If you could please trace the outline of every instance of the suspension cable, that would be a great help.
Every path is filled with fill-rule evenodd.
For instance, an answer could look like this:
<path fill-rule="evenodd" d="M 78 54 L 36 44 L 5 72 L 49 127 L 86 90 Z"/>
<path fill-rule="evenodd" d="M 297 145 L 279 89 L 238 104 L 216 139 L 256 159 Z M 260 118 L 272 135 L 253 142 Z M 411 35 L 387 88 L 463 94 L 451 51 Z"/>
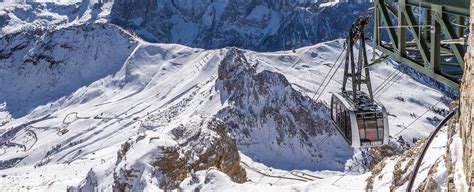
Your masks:
<path fill-rule="evenodd" d="M 322 95 L 329 84 L 330 82 L 333 78 L 337 72 L 337 71 L 341 66 L 341 65 L 345 62 L 341 61 L 334 72 L 333 73 L 332 75 L 322 90 L 318 96 L 315 101 L 318 101 L 321 96 Z M 315 93 L 312 98 L 313 100 L 316 95 L 316 93 Z"/>
<path fill-rule="evenodd" d="M 395 75 L 391 77 L 389 81 L 388 81 L 382 86 L 377 90 L 375 91 L 374 95 L 377 95 L 378 94 L 388 86 L 386 85 L 388 85 L 393 81 L 394 81 L 395 78 L 399 75 L 400 75 L 401 72 L 399 70 Z"/>
<path fill-rule="evenodd" d="M 331 68 L 326 75 L 323 81 L 320 85 L 317 90 L 314 94 L 312 98 L 313 99 L 319 91 L 322 86 L 326 81 L 326 80 L 329 76 L 329 75 L 336 65 L 337 65 L 336 69 L 333 72 L 333 73 L 322 90 L 321 91 L 316 100 L 317 101 L 320 97 L 331 81 L 337 72 L 337 71 L 343 63 L 343 61 L 340 62 L 338 66 L 337 63 L 345 51 L 346 47 L 345 44 L 343 48 L 343 49 L 339 55 Z M 329 136 L 327 135 L 326 137 L 321 140 L 318 144 L 318 146 L 324 142 Z M 261 181 L 265 176 L 264 174 L 257 182 L 256 184 L 260 183 Z M 274 155 L 276 155 L 280 153 L 284 146 L 288 145 L 286 144 L 280 148 L 279 152 Z M 268 170 L 264 173 L 267 174 L 268 174 L 269 168 L 266 169 Z M 286 143 L 286 140 L 290 137 L 287 137 L 284 143 Z M 275 183 L 279 181 L 278 179 Z M 297 161 L 301 161 L 301 159 Z M 286 176 L 289 172 L 285 175 Z"/>
<path fill-rule="evenodd" d="M 378 91 L 378 89 L 382 87 L 388 80 L 389 79 L 397 72 L 396 70 L 394 71 L 386 78 L 385 79 L 381 84 L 374 89 L 374 93 Z"/>
<path fill-rule="evenodd" d="M 395 83 L 395 82 L 399 80 L 402 76 L 401 77 L 400 73 L 397 75 L 398 77 L 396 80 L 392 81 L 392 83 L 388 86 L 386 90 L 389 90 L 391 86 L 392 87 Z M 385 92 L 386 94 L 386 91 L 382 92 L 381 93 L 381 94 L 375 97 L 377 97 L 377 98 L 381 97 Z"/>
<path fill-rule="evenodd" d="M 418 120 L 431 110 L 431 108 L 432 108 L 439 104 L 439 102 L 440 104 L 442 100 L 439 100 L 439 101 L 430 107 L 423 113 L 421 113 L 423 114 L 419 116 L 407 126 L 405 127 L 396 134 L 395 135 L 393 138 L 394 138 L 398 137 L 401 133 L 407 129 Z"/>
<path fill-rule="evenodd" d="M 386 85 L 386 84 L 390 83 L 390 81 L 391 81 L 395 78 L 394 76 L 398 76 L 401 72 L 399 69 L 395 68 L 395 72 L 394 70 L 381 84 L 374 89 L 374 94 L 379 94 L 377 93 L 381 91 L 382 90 L 383 90 Z"/>
<path fill-rule="evenodd" d="M 326 81 L 326 80 L 329 76 L 329 75 L 337 64 L 337 62 L 338 62 L 340 58 L 343 54 L 345 51 L 346 47 L 344 44 L 343 49 L 340 54 L 337 58 L 333 65 L 326 75 L 324 79 L 314 94 L 312 98 L 316 97 L 315 96 L 319 91 L 322 86 Z M 339 66 L 338 67 L 339 69 Z M 336 70 L 337 72 L 337 69 Z M 323 90 L 324 92 L 324 89 Z"/>

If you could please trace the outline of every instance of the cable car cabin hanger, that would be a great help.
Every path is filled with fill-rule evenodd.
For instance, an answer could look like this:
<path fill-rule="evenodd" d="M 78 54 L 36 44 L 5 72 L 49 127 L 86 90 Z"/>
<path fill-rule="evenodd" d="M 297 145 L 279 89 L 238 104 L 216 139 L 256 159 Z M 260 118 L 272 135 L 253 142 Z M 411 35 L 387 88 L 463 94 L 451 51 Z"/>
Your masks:
<path fill-rule="evenodd" d="M 349 144 L 354 147 L 369 147 L 380 146 L 388 143 L 389 135 L 389 130 L 387 113 L 385 108 L 380 102 L 375 100 L 373 96 L 368 65 L 364 33 L 364 29 L 368 24 L 371 18 L 369 17 L 359 17 L 352 25 L 345 43 L 347 50 L 345 56 L 345 62 L 343 83 L 341 92 L 333 94 L 331 100 L 331 118 L 337 129 Z M 354 44 L 358 41 L 360 45 L 358 52 L 357 62 L 354 58 Z M 361 90 L 363 83 L 367 86 L 368 94 Z M 351 83 L 350 89 L 346 86 L 350 77 Z M 365 73 L 364 77 L 361 73 Z"/>

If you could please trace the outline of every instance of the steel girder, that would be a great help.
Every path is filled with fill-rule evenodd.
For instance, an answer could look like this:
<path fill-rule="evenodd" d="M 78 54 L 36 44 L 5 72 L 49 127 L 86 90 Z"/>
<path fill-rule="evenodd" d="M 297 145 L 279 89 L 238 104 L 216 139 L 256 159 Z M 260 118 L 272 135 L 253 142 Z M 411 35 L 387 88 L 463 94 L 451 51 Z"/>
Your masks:
<path fill-rule="evenodd" d="M 447 1 L 437 0 L 375 0 L 374 38 L 374 47 L 385 54 L 402 63 L 409 66 L 441 83 L 445 84 L 455 89 L 459 89 L 459 84 L 464 68 L 464 62 L 463 58 L 466 48 L 460 40 L 465 37 L 465 25 L 469 17 L 469 0 L 451 0 Z"/>

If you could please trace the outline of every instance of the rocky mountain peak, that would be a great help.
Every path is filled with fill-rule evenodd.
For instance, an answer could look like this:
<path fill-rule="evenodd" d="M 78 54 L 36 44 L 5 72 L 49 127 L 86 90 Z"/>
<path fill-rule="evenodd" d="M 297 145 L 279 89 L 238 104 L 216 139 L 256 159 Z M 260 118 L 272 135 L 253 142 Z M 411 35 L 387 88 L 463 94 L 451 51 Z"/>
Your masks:
<path fill-rule="evenodd" d="M 335 129 L 329 121 L 329 110 L 324 104 L 315 102 L 310 98 L 295 90 L 285 77 L 281 74 L 265 70 L 257 73 L 256 66 L 248 61 L 243 52 L 235 48 L 230 48 L 220 64 L 218 70 L 218 76 L 215 88 L 220 91 L 221 99 L 227 101 L 228 106 L 219 111 L 216 116 L 225 122 L 230 133 L 234 136 L 241 151 L 248 155 L 264 161 L 273 156 L 284 145 L 301 146 L 301 150 L 291 151 L 295 154 L 304 153 L 312 154 L 302 162 L 313 162 L 306 165 L 302 163 L 304 168 L 315 168 L 324 166 L 325 157 L 321 158 L 325 149 L 321 149 L 321 136 L 325 135 L 330 143 L 334 142 L 339 148 L 348 148 L 337 140 L 343 139 L 335 133 Z M 268 149 L 255 154 L 254 151 L 263 147 Z M 261 138 L 267 138 L 266 144 L 261 142 Z M 344 166 L 342 164 L 332 168 L 338 169 Z"/>

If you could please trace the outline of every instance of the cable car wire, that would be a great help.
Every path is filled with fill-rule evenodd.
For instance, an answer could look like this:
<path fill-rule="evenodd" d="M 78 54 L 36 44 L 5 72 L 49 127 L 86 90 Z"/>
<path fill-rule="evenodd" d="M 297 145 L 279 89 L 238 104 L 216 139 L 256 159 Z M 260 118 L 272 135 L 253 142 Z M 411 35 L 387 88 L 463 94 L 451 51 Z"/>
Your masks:
<path fill-rule="evenodd" d="M 340 62 L 338 66 L 337 63 L 345 51 L 346 47 L 345 44 L 340 54 L 337 58 L 333 65 L 326 75 L 323 81 L 320 85 L 317 90 L 314 94 L 312 98 L 313 99 L 319 91 L 322 86 L 325 82 L 327 78 L 337 64 L 337 68 L 333 71 L 333 73 L 322 90 L 321 91 L 316 100 L 317 101 L 325 90 L 337 72 L 337 71 L 343 63 L 343 61 Z M 281 153 L 281 151 L 287 144 L 283 145 L 282 145 L 279 150 L 275 155 L 275 156 L 280 153 Z M 324 137 L 322 140 L 318 145 L 322 144 L 329 136 Z M 265 176 L 264 174 L 256 183 L 257 184 L 261 182 Z M 269 168 L 268 167 L 265 173 L 266 174 L 268 174 L 268 171 L 271 169 Z M 290 138 L 288 137 L 287 137 L 284 143 Z M 288 174 L 287 172 L 286 176 Z"/>
<path fill-rule="evenodd" d="M 333 69 L 337 64 L 337 63 L 345 51 L 346 47 L 345 44 L 343 50 L 340 54 L 334 63 L 334 64 L 328 72 L 322 83 L 320 85 L 318 89 L 313 96 L 312 99 L 314 99 L 314 98 L 319 91 L 322 86 L 329 75 Z M 317 101 L 320 97 L 331 81 L 337 72 L 337 71 L 343 63 L 342 61 L 341 61 L 329 79 L 324 87 L 321 91 L 316 100 Z M 287 144 L 283 144 L 278 151 L 274 156 L 278 155 Z M 265 176 L 264 174 L 256 183 L 257 184 L 261 182 Z M 268 173 L 270 169 L 271 168 L 267 168 L 265 174 L 269 174 Z M 283 143 L 286 143 L 287 141 L 290 137 L 287 137 Z"/>
<path fill-rule="evenodd" d="M 337 64 L 337 63 L 345 51 L 346 47 L 344 44 L 343 49 L 340 54 L 337 58 L 333 65 L 326 75 L 324 79 L 314 94 L 312 98 L 313 100 L 315 96 L 319 91 L 320 89 L 326 81 L 327 78 Z M 334 73 L 337 72 L 337 71 L 340 66 L 340 64 L 335 71 Z M 331 78 L 330 80 L 329 78 L 328 84 L 329 82 L 332 78 L 335 75 L 333 74 Z M 321 93 L 324 92 L 325 87 L 321 92 Z M 319 100 L 319 95 L 318 98 Z"/>
<path fill-rule="evenodd" d="M 322 95 L 329 84 L 330 82 L 333 78 L 337 72 L 337 70 L 341 67 L 344 62 L 342 61 L 341 61 L 332 75 L 322 90 L 318 96 L 315 101 L 318 101 L 321 96 Z M 312 98 L 313 100 L 316 95 L 316 93 L 315 93 Z"/>
<path fill-rule="evenodd" d="M 330 184 L 333 185 L 338 182 L 338 181 L 344 177 L 351 172 L 349 171 L 346 172 L 340 177 L 332 183 Z"/>
<path fill-rule="evenodd" d="M 431 109 L 443 101 L 441 100 L 439 100 L 439 101 L 427 109 L 423 114 L 419 116 L 414 120 L 406 126 L 396 134 L 395 135 L 393 138 L 394 138 L 398 137 L 401 133 L 407 129 L 412 125 L 418 120 L 431 110 Z"/>
<path fill-rule="evenodd" d="M 381 84 L 374 89 L 374 93 L 378 91 L 388 80 L 389 79 L 396 73 L 398 72 L 396 70 L 394 71 L 386 78 L 385 79 Z"/>
<path fill-rule="evenodd" d="M 393 82 L 396 77 L 399 77 L 397 76 L 401 74 L 401 73 L 399 70 L 397 74 L 396 72 L 396 75 L 392 76 L 388 82 L 386 82 L 386 84 L 381 87 L 381 88 L 374 92 L 374 95 L 377 95 L 382 92 L 383 94 L 382 90 L 384 90 L 389 84 Z M 389 87 L 391 87 L 390 85 Z"/>
<path fill-rule="evenodd" d="M 387 83 L 388 85 L 395 77 L 393 76 L 398 76 L 401 72 L 400 70 L 396 68 L 396 70 L 391 73 L 381 84 L 374 89 L 374 95 L 379 94 L 377 93 L 381 91 L 382 90 L 383 90 Z M 388 82 L 387 82 L 390 78 L 391 80 Z"/>
<path fill-rule="evenodd" d="M 395 83 L 395 82 L 399 80 L 402 76 L 399 74 L 398 78 L 396 80 L 392 81 L 392 83 L 384 90 L 389 90 Z M 387 92 L 388 91 L 384 91 L 382 92 L 380 93 L 382 94 L 375 96 L 378 98 L 382 96 L 383 94 Z"/>

